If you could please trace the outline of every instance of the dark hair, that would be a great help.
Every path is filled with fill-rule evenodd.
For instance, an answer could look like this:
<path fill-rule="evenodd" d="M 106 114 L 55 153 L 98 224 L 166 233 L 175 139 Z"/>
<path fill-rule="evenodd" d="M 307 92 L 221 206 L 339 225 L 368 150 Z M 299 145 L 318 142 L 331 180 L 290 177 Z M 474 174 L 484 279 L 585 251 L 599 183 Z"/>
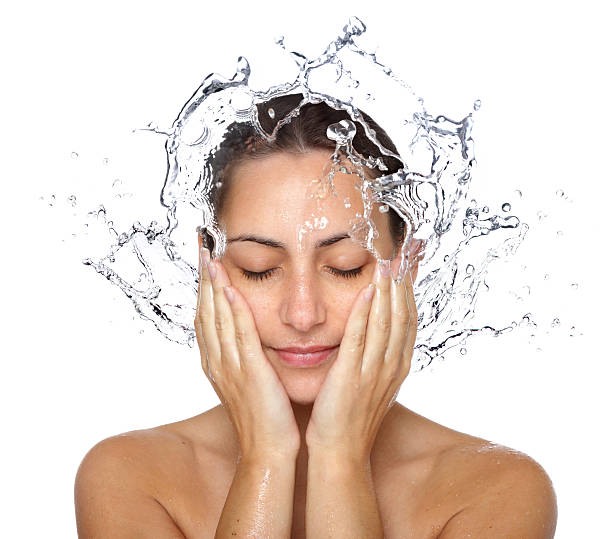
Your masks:
<path fill-rule="evenodd" d="M 337 144 L 327 136 L 327 129 L 332 124 L 351 119 L 346 111 L 335 109 L 322 102 L 306 104 L 299 109 L 299 114 L 278 129 L 275 140 L 270 142 L 256 132 L 251 126 L 238 123 L 232 125 L 228 130 L 228 135 L 218 149 L 211 162 L 214 177 L 210 197 L 216 215 L 220 214 L 233 167 L 245 160 L 257 158 L 280 152 L 304 153 L 314 149 L 324 149 L 335 150 Z M 263 130 L 268 134 L 272 134 L 279 120 L 284 118 L 299 105 L 304 96 L 300 94 L 288 94 L 257 105 L 259 122 Z M 377 168 L 366 168 L 371 179 L 386 174 L 394 173 L 402 167 L 402 163 L 398 159 L 382 154 L 376 145 L 367 137 L 361 124 L 355 122 L 356 132 L 352 143 L 354 150 L 366 158 L 370 157 L 381 160 L 388 169 L 383 173 Z M 387 149 L 397 154 L 397 149 L 385 131 L 368 115 L 360 111 L 365 121 L 374 132 L 379 143 Z M 392 237 L 395 245 L 400 245 L 404 238 L 405 221 L 390 207 L 388 212 Z M 211 248 L 212 237 L 206 233 L 207 242 Z"/>

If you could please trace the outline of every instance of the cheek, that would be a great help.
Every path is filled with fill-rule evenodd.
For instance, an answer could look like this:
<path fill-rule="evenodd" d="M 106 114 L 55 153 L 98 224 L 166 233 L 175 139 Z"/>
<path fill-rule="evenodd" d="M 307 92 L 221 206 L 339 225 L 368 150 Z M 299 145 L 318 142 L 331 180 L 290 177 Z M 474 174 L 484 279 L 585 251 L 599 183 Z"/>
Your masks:
<path fill-rule="evenodd" d="M 251 288 L 241 288 L 236 286 L 244 297 L 250 309 L 254 319 L 257 330 L 260 335 L 264 335 L 266 328 L 270 327 L 271 318 L 276 311 L 274 309 L 274 298 L 269 291 L 258 291 Z"/>
<path fill-rule="evenodd" d="M 337 289 L 329 290 L 326 301 L 329 318 L 331 318 L 342 328 L 344 328 L 349 316 L 356 298 L 362 287 L 353 287 L 355 288 Z"/>

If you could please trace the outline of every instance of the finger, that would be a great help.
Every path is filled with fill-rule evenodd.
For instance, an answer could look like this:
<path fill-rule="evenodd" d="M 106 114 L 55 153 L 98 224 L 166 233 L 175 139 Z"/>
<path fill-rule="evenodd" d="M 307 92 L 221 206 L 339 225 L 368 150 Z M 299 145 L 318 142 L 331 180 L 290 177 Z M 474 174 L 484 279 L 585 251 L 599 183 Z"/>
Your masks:
<path fill-rule="evenodd" d="M 220 357 L 222 362 L 228 366 L 238 369 L 240 368 L 240 362 L 236 342 L 233 315 L 229 302 L 223 288 L 232 284 L 220 260 L 212 260 L 209 264 L 210 271 L 213 276 L 211 281 L 213 293 L 215 314 L 214 321 L 214 326 L 218 339 L 220 347 Z"/>
<path fill-rule="evenodd" d="M 343 358 L 341 363 L 347 375 L 355 375 L 360 373 L 365 342 L 365 337 L 372 300 L 375 293 L 375 287 L 374 283 L 370 283 L 370 285 L 361 290 L 356 299 L 348 318 L 338 354 L 338 358 Z"/>
<path fill-rule="evenodd" d="M 195 324 L 200 336 L 203 337 L 204 343 L 200 344 L 204 346 L 206 361 L 209 363 L 218 359 L 220 347 L 218 338 L 214 327 L 215 311 L 212 286 L 206 264 L 210 257 L 207 249 L 201 246 L 199 260 L 199 275 L 198 298 Z M 208 375 L 210 365 L 206 365 Z"/>
<path fill-rule="evenodd" d="M 392 319 L 390 336 L 385 355 L 384 362 L 388 372 L 395 376 L 403 360 L 403 353 L 409 331 L 410 311 L 407 288 L 405 283 L 406 277 L 398 281 L 391 279 L 391 303 Z"/>
<path fill-rule="evenodd" d="M 263 353 L 261 343 L 252 312 L 246 300 L 238 290 L 232 286 L 227 286 L 225 289 L 233 316 L 235 335 L 235 340 L 241 368 L 258 368 L 256 362 L 258 357 L 262 357 Z"/>
<path fill-rule="evenodd" d="M 385 352 L 388 345 L 391 329 L 391 307 L 389 266 L 378 263 L 375 274 L 376 284 L 376 292 L 369 315 L 367 330 L 365 338 L 365 345 L 361 372 L 364 374 L 368 371 L 373 376 L 377 376 L 379 371 L 383 364 Z"/>
<path fill-rule="evenodd" d="M 404 280 L 404 285 L 406 292 L 407 303 L 409 314 L 408 328 L 406 340 L 403 351 L 403 360 L 404 364 L 403 368 L 407 375 L 410 369 L 411 362 L 415 345 L 418 325 L 418 313 L 414 293 L 414 285 L 412 279 L 411 272 L 407 272 L 407 276 Z"/>

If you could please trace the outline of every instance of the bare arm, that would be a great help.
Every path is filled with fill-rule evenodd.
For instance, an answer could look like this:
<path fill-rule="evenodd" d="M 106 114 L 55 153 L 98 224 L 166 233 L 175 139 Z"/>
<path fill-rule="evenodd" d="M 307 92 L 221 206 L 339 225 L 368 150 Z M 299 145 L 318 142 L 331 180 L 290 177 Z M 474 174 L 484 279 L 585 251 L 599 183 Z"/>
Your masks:
<path fill-rule="evenodd" d="M 237 537 L 276 538 L 290 538 L 292 525 L 296 458 L 272 455 L 273 456 L 243 457 L 239 463 L 220 518 L 215 537 L 221 539 Z"/>
<path fill-rule="evenodd" d="M 372 478 L 369 460 L 365 462 L 356 462 L 344 457 L 313 452 L 309 454 L 306 513 L 306 533 L 308 539 L 319 539 L 341 537 L 383 539 L 383 529 Z"/>
<path fill-rule="evenodd" d="M 266 456 L 264 457 L 245 457 L 240 460 L 220 518 L 215 537 L 222 539 L 233 537 L 291 538 L 291 526 L 293 519 L 293 494 L 295 483 L 295 458 L 280 456 Z"/>

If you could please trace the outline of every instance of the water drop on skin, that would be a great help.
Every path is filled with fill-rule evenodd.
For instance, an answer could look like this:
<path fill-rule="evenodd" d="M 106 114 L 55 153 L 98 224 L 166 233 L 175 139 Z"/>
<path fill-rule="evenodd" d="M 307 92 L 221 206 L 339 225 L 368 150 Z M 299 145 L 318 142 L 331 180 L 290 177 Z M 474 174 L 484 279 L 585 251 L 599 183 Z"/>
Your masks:
<path fill-rule="evenodd" d="M 71 154 L 71 158 L 73 159 L 77 159 L 79 156 L 80 155 L 76 152 L 72 152 Z"/>
<path fill-rule="evenodd" d="M 560 197 L 563 197 L 565 193 L 564 192 L 564 191 L 560 189 L 556 191 L 556 195 Z"/>
<path fill-rule="evenodd" d="M 511 205 L 508 203 L 504 203 L 502 206 L 502 210 L 505 212 L 509 212 L 511 209 Z"/>
<path fill-rule="evenodd" d="M 379 207 L 379 212 L 382 213 L 387 213 L 389 210 L 389 206 L 387 205 L 383 205 Z"/>
<path fill-rule="evenodd" d="M 467 353 L 467 349 L 465 348 L 461 348 L 460 351 L 461 355 L 466 355 Z"/>
<path fill-rule="evenodd" d="M 273 119 L 275 118 L 275 112 L 273 108 L 269 108 L 268 111 L 267 111 L 270 118 Z"/>

